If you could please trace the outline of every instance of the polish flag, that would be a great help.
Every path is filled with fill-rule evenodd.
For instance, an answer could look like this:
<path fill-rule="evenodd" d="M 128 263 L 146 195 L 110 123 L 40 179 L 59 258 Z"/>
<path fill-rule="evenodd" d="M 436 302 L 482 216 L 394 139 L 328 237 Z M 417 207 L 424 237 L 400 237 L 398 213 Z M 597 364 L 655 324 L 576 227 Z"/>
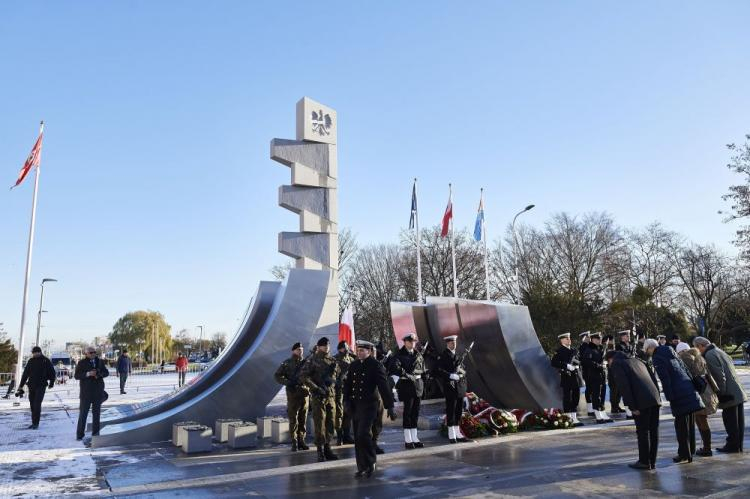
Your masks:
<path fill-rule="evenodd" d="M 446 237 L 448 234 L 451 220 L 453 216 L 452 205 L 452 195 L 453 194 L 449 195 L 449 200 L 442 220 L 442 224 L 441 237 Z"/>
<path fill-rule="evenodd" d="M 15 184 L 11 189 L 21 184 L 32 168 L 40 164 L 43 135 L 44 134 L 40 132 L 39 136 L 32 149 L 25 163 L 19 173 L 19 175 Z"/>
<path fill-rule="evenodd" d="M 351 303 L 344 311 L 340 320 L 339 327 L 339 341 L 346 341 L 349 346 L 353 348 L 355 340 L 353 312 Z"/>

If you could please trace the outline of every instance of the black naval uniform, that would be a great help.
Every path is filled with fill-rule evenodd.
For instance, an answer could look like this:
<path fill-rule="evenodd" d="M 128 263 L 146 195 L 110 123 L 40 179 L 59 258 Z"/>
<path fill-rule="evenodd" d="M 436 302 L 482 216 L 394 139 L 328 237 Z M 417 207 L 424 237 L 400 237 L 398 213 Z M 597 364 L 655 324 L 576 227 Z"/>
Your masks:
<path fill-rule="evenodd" d="M 446 403 L 446 424 L 448 427 L 455 426 L 460 426 L 461 416 L 463 412 L 463 402 L 467 389 L 467 383 L 464 366 L 456 352 L 446 348 L 438 358 L 437 363 L 437 370 L 442 382 L 442 387 Z M 459 375 L 459 380 L 450 380 L 450 374 L 455 374 Z"/>
<path fill-rule="evenodd" d="M 582 374 L 585 386 L 584 396 L 585 394 L 585 400 L 587 404 L 592 404 L 592 395 L 590 386 L 585 374 L 585 368 Z M 582 341 L 578 349 L 579 353 L 579 359 L 583 360 L 586 351 L 589 347 L 594 345 L 590 342 L 584 342 Z"/>
<path fill-rule="evenodd" d="M 364 360 L 355 360 L 350 365 L 343 389 L 345 403 L 350 406 L 353 417 L 355 448 L 357 467 L 360 472 L 372 470 L 376 461 L 376 445 L 373 439 L 372 430 L 373 424 L 378 415 L 378 406 L 381 400 L 386 409 L 392 409 L 394 404 L 388 383 L 385 367 L 371 355 Z"/>
<path fill-rule="evenodd" d="M 390 373 L 399 377 L 396 387 L 399 399 L 403 404 L 403 429 L 417 429 L 421 399 L 424 389 L 424 385 L 422 377 L 425 372 L 425 367 L 424 360 L 421 354 L 414 348 L 410 353 L 405 347 L 401 347 L 395 357 Z"/>
<path fill-rule="evenodd" d="M 551 360 L 552 366 L 559 370 L 561 377 L 561 385 L 563 393 L 563 412 L 567 413 L 576 412 L 580 397 L 580 387 L 576 370 L 572 371 L 568 370 L 567 364 L 578 365 L 577 350 L 574 348 L 569 348 L 564 346 L 560 346 Z"/>
<path fill-rule="evenodd" d="M 604 346 L 591 344 L 581 353 L 581 359 L 583 366 L 583 375 L 586 385 L 586 390 L 591 393 L 591 403 L 594 410 L 601 411 L 605 410 L 604 404 L 606 395 L 606 374 L 604 360 Z"/>

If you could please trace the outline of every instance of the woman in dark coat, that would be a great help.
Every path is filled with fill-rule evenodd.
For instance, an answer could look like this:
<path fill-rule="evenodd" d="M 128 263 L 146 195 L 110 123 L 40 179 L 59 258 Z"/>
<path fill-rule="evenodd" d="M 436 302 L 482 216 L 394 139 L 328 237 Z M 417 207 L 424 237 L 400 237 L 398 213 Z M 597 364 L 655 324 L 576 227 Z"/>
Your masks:
<path fill-rule="evenodd" d="M 663 391 L 668 401 L 674 418 L 674 422 L 678 443 L 678 455 L 672 460 L 679 464 L 692 462 L 692 455 L 691 450 L 695 445 L 690 446 L 690 429 L 694 429 L 694 413 L 704 408 L 704 404 L 696 391 L 690 374 L 687 368 L 671 347 L 665 345 L 656 347 L 653 354 L 653 362 L 662 385 Z"/>

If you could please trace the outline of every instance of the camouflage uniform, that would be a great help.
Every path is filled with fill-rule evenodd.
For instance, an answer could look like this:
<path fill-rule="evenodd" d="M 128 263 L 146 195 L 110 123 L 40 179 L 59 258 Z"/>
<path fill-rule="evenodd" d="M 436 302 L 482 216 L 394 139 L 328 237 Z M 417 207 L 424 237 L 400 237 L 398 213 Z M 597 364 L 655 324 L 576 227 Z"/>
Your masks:
<path fill-rule="evenodd" d="M 276 381 L 286 387 L 287 405 L 287 411 L 289 422 L 289 427 L 290 435 L 293 441 L 304 441 L 306 434 L 306 423 L 308 411 L 308 406 L 309 388 L 299 382 L 299 377 L 301 369 L 305 362 L 304 360 L 293 355 L 291 358 L 284 360 L 277 370 L 274 376 Z"/>
<path fill-rule="evenodd" d="M 313 417 L 315 433 L 315 445 L 319 447 L 324 446 L 328 447 L 334 431 L 334 422 L 336 415 L 336 380 L 339 375 L 339 367 L 337 361 L 330 354 L 319 351 L 308 359 L 302 369 L 299 381 L 309 387 L 311 394 L 311 408 Z"/>
<path fill-rule="evenodd" d="M 339 369 L 339 375 L 336 381 L 336 414 L 334 422 L 334 427 L 340 443 L 342 439 L 351 439 L 351 426 L 352 428 L 351 414 L 345 410 L 343 396 L 343 387 L 350 364 L 357 358 L 349 352 L 338 352 L 334 357 L 338 363 Z"/>

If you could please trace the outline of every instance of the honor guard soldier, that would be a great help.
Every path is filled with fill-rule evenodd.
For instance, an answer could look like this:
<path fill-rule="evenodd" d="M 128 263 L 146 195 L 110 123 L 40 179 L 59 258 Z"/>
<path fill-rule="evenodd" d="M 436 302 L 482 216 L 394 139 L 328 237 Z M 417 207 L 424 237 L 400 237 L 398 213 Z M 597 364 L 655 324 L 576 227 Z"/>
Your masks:
<path fill-rule="evenodd" d="M 298 342 L 292 346 L 292 354 L 290 358 L 283 361 L 274 375 L 276 381 L 286 387 L 287 409 L 290 436 L 292 440 L 292 453 L 298 450 L 307 450 L 310 448 L 305 444 L 306 426 L 308 411 L 309 388 L 305 385 L 300 383 L 300 372 L 305 362 L 303 356 L 304 350 L 302 344 Z"/>
<path fill-rule="evenodd" d="M 437 359 L 437 371 L 441 378 L 446 404 L 446 424 L 448 428 L 448 436 L 450 443 L 466 442 L 469 440 L 461 433 L 460 424 L 463 411 L 463 402 L 467 389 L 467 384 L 464 365 L 463 366 L 465 355 L 458 356 L 456 352 L 456 345 L 457 335 L 444 337 L 446 348 Z"/>
<path fill-rule="evenodd" d="M 580 333 L 579 336 L 580 343 L 578 351 L 579 351 L 579 357 L 582 359 L 585 351 L 591 343 L 590 340 L 590 331 L 585 331 L 587 332 Z M 588 416 L 594 416 L 594 408 L 593 410 L 591 391 L 587 380 L 584 375 L 585 392 L 584 390 L 586 405 L 587 403 L 587 412 Z"/>
<path fill-rule="evenodd" d="M 372 433 L 376 452 L 379 456 L 385 453 L 384 449 L 378 445 L 379 436 L 382 432 L 383 423 L 383 419 L 385 412 L 385 408 L 382 399 L 378 405 L 378 414 L 373 424 Z M 376 360 L 382 364 L 387 374 L 390 371 L 393 364 L 394 358 L 390 350 L 386 350 L 385 346 L 381 339 L 375 347 L 374 354 Z M 395 396 L 394 391 L 395 387 L 395 383 L 390 376 L 387 380 L 393 398 Z"/>
<path fill-rule="evenodd" d="M 351 415 L 345 408 L 343 401 L 343 385 L 351 362 L 357 358 L 352 353 L 346 341 L 340 341 L 337 347 L 337 352 L 334 357 L 338 363 L 339 369 L 339 376 L 336 382 L 336 416 L 334 425 L 337 437 L 337 445 L 350 444 L 354 443 L 351 433 L 352 424 Z"/>
<path fill-rule="evenodd" d="M 619 341 L 616 347 L 616 351 L 622 352 L 624 354 L 628 357 L 635 357 L 636 349 L 630 342 L 630 330 L 623 330 L 618 333 Z M 627 406 L 623 409 L 626 415 L 626 419 L 633 419 L 632 413 Z M 621 395 L 618 390 L 616 390 L 614 400 L 618 406 Z M 610 399 L 612 404 L 612 393 Z"/>
<path fill-rule="evenodd" d="M 666 345 L 666 336 L 664 335 L 657 335 L 657 337 L 656 338 L 660 346 L 662 346 Z"/>
<path fill-rule="evenodd" d="M 403 345 L 398 351 L 395 356 L 392 368 L 390 372 L 397 377 L 396 387 L 398 398 L 403 404 L 403 424 L 405 445 L 406 449 L 422 448 L 423 446 L 418 437 L 418 423 L 421 399 L 424 389 L 424 385 L 422 377 L 426 371 L 423 357 L 415 348 L 418 339 L 415 333 L 409 333 L 402 338 Z"/>
<path fill-rule="evenodd" d="M 334 422 L 336 414 L 335 385 L 339 370 L 337 361 L 328 353 L 330 348 L 328 338 L 324 337 L 317 342 L 317 349 L 314 355 L 306 360 L 300 375 L 300 381 L 310 388 L 310 403 L 313 416 L 318 461 L 337 460 L 337 456 L 331 451 L 330 442 L 334 432 Z"/>
<path fill-rule="evenodd" d="M 590 344 L 580 355 L 586 387 L 587 391 L 591 392 L 592 405 L 597 424 L 610 423 L 614 421 L 607 414 L 604 406 L 606 390 L 606 375 L 604 355 L 604 348 L 601 342 L 601 333 L 590 334 Z"/>
<path fill-rule="evenodd" d="M 357 467 L 356 477 L 364 476 L 369 478 L 375 470 L 377 457 L 372 432 L 373 424 L 378 415 L 378 406 L 381 400 L 386 408 L 389 417 L 395 421 L 396 417 L 392 395 L 388 384 L 386 371 L 382 364 L 374 358 L 374 345 L 369 342 L 360 340 L 356 342 L 357 348 L 357 359 L 351 363 L 344 385 L 344 400 L 351 410 L 354 426 L 355 452 Z"/>
<path fill-rule="evenodd" d="M 558 335 L 560 346 L 551 360 L 552 366 L 559 370 L 561 378 L 561 384 L 563 395 L 563 410 L 570 418 L 574 426 L 581 426 L 582 424 L 577 417 L 577 408 L 580 397 L 580 386 L 578 378 L 578 372 L 580 365 L 577 351 L 571 345 L 570 332 Z"/>

